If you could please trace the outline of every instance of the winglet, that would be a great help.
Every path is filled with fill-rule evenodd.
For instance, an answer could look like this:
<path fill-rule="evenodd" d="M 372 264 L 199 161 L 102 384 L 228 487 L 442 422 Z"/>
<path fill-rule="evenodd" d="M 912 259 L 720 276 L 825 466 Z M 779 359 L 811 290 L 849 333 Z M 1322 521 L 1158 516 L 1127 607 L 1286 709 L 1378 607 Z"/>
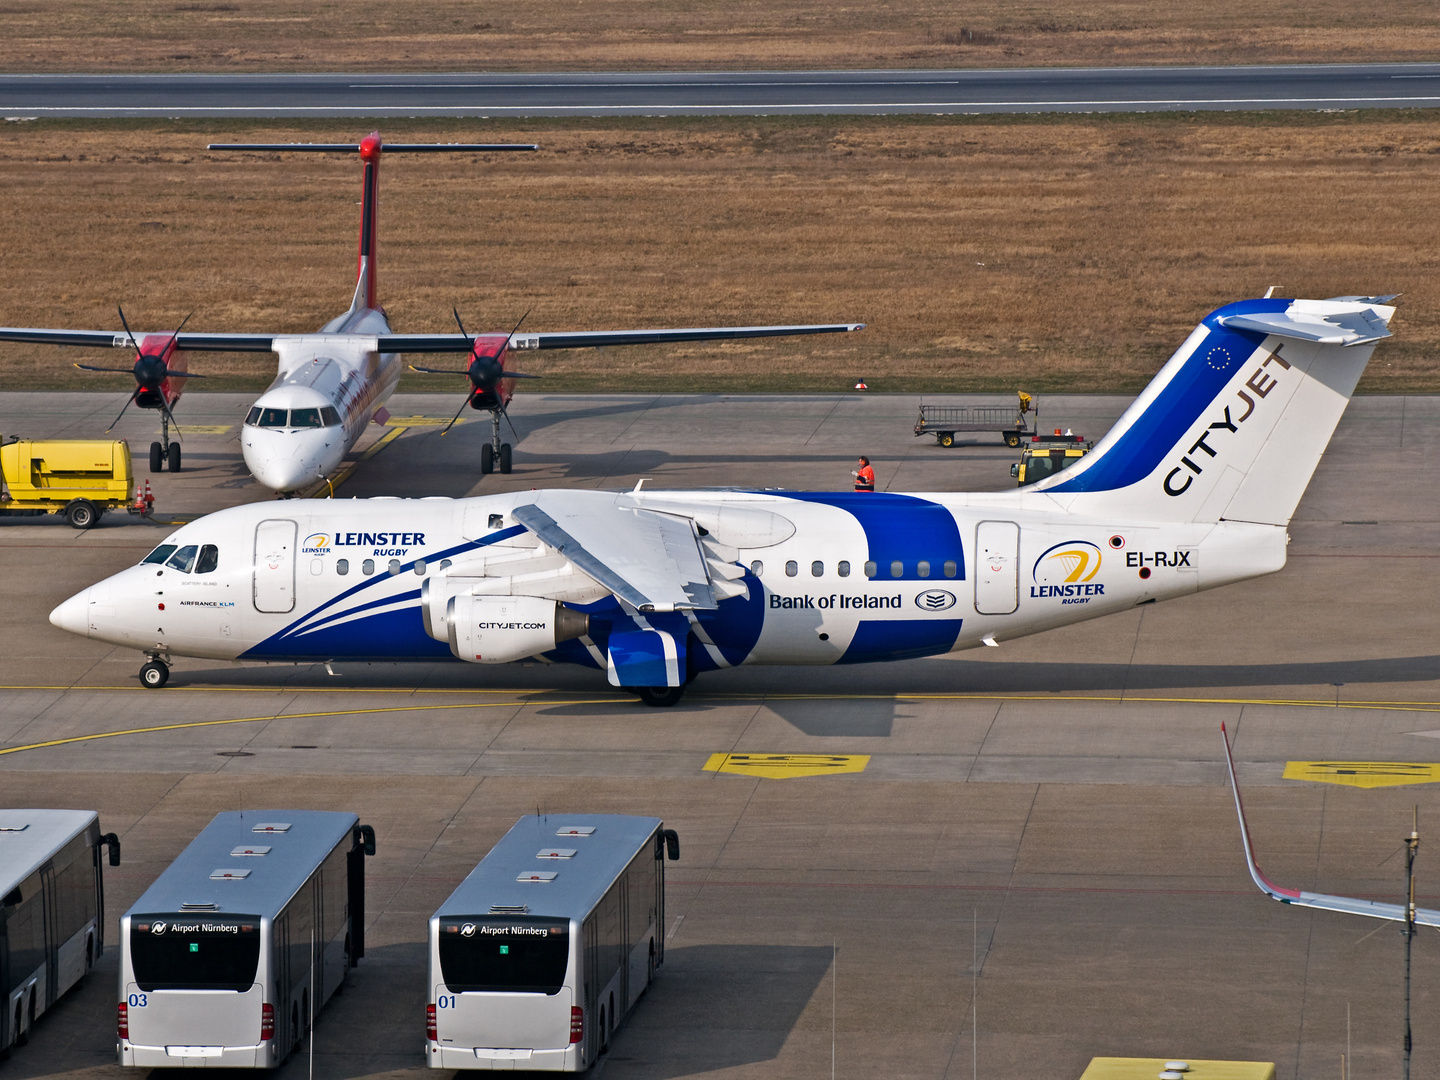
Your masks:
<path fill-rule="evenodd" d="M 1262 892 L 1283 903 L 1291 903 L 1301 898 L 1300 891 L 1277 886 L 1268 879 L 1259 868 L 1254 856 L 1253 845 L 1239 790 L 1231 747 L 1225 725 L 1222 721 L 1221 729 L 1228 771 L 1238 817 L 1247 865 L 1252 879 Z"/>

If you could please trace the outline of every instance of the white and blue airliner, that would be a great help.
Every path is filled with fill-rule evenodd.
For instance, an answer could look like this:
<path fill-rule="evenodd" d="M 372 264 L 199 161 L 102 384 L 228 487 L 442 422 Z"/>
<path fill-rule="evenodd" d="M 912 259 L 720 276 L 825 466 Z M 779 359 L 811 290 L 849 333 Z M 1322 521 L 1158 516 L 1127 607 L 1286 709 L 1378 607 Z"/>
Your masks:
<path fill-rule="evenodd" d="M 75 595 L 52 612 L 55 626 L 145 653 L 141 682 L 163 687 L 172 656 L 250 661 L 436 661 L 505 663 L 534 657 L 593 666 L 652 705 L 673 705 L 697 674 L 731 666 L 849 664 L 931 656 L 997 642 L 1278 571 L 1286 564 L 1287 526 L 1374 348 L 1389 333 L 1390 297 L 1344 297 L 1320 301 L 1265 298 L 1229 304 L 1207 316 L 1091 453 L 1071 468 L 1027 488 L 985 493 L 871 493 L 768 490 L 540 490 L 461 499 L 298 500 L 227 508 L 179 528 L 141 562 Z"/>

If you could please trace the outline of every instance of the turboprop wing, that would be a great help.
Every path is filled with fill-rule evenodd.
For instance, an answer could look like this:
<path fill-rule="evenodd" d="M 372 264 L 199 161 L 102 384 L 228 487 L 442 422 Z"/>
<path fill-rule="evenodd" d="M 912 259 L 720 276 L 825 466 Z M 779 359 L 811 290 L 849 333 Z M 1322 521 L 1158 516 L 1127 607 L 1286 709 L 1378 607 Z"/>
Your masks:
<path fill-rule="evenodd" d="M 1281 903 L 1402 922 L 1407 921 L 1407 905 L 1388 903 L 1294 889 L 1275 884 L 1260 870 L 1254 854 L 1253 845 L 1239 790 L 1230 742 L 1223 722 L 1221 729 L 1225 750 L 1227 766 L 1239 822 L 1246 861 L 1252 879 L 1262 892 Z M 1440 911 L 1416 907 L 1412 918 L 1416 924 L 1440 927 Z"/>

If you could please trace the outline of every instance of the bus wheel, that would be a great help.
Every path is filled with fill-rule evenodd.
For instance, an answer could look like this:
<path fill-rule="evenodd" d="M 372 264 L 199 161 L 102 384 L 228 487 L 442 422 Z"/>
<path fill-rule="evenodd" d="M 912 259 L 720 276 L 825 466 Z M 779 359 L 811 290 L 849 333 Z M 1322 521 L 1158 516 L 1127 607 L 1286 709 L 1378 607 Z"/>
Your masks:
<path fill-rule="evenodd" d="M 300 1019 L 299 1004 L 292 1004 L 292 1022 L 291 1026 L 292 1036 L 291 1048 L 298 1046 L 301 1040 Z"/>
<path fill-rule="evenodd" d="M 14 1020 L 14 1025 L 15 1037 L 13 1043 L 16 1046 L 23 1046 L 28 1044 L 30 1038 L 30 1034 L 29 1030 L 22 1027 L 22 1021 L 23 1013 L 21 1003 L 17 1001 Z"/>
<path fill-rule="evenodd" d="M 642 687 L 632 688 L 645 705 L 655 707 L 670 707 L 676 705 L 684 694 L 684 687 L 667 687 Z"/>
<path fill-rule="evenodd" d="M 599 1032 L 600 1042 L 599 1053 L 603 1054 L 607 1052 L 609 1047 L 608 1030 L 606 1024 L 606 1014 L 604 1006 L 602 1006 L 599 1013 Z"/>

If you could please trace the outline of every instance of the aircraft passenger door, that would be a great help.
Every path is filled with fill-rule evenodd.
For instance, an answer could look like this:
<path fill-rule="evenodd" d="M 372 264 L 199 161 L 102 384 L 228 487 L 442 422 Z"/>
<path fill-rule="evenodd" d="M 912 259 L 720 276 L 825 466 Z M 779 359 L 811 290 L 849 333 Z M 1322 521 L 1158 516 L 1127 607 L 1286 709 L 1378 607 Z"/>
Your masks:
<path fill-rule="evenodd" d="M 983 521 L 978 524 L 976 539 L 975 607 L 978 614 L 1000 615 L 1013 613 L 1018 608 L 1019 528 L 1015 522 L 995 521 Z"/>
<path fill-rule="evenodd" d="M 295 605 L 295 557 L 297 525 L 293 520 L 280 520 L 272 519 L 263 521 L 257 526 L 255 540 L 253 597 L 256 610 L 261 612 L 284 613 L 292 611 Z"/>

